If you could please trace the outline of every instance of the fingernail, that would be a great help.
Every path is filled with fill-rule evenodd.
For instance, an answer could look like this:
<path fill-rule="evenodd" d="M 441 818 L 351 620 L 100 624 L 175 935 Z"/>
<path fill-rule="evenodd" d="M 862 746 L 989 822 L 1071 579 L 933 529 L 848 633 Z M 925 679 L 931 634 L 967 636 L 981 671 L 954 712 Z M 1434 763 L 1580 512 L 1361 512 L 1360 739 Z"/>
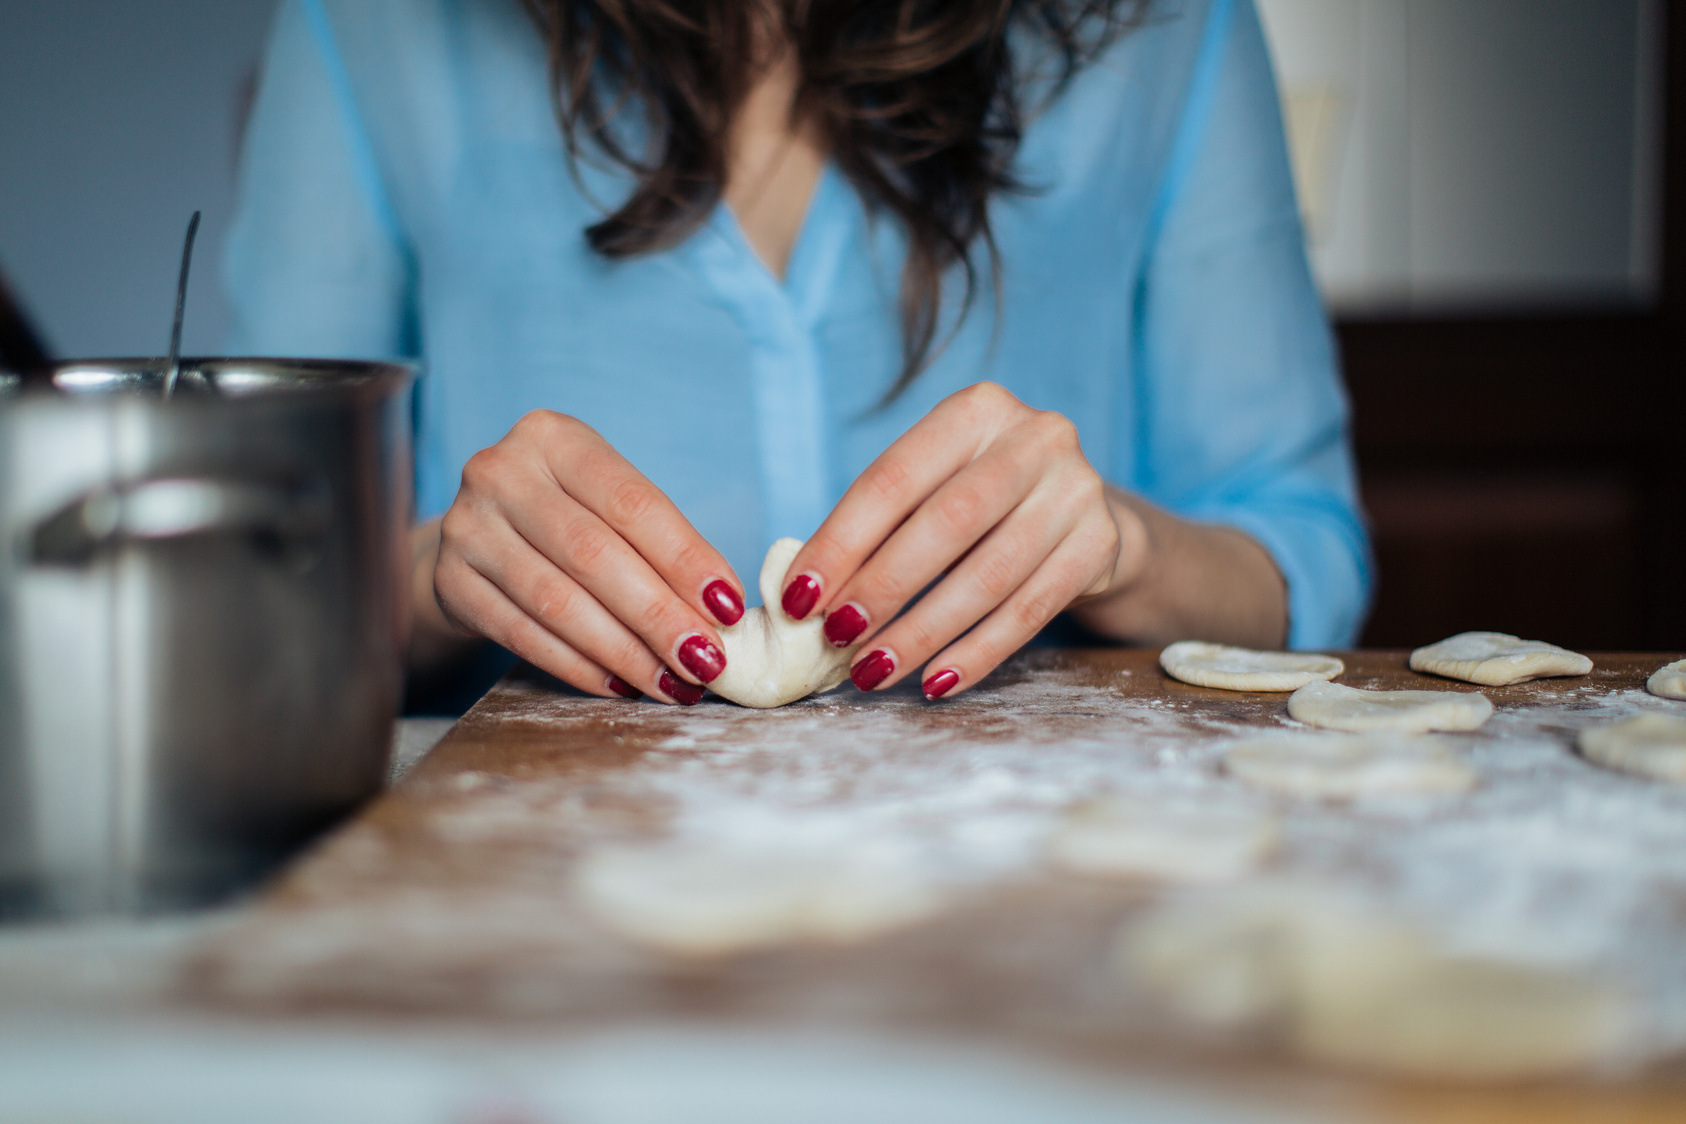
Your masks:
<path fill-rule="evenodd" d="M 665 694 L 682 705 L 688 706 L 695 705 L 703 699 L 704 688 L 682 681 L 670 671 L 663 669 L 657 684 Z"/>
<path fill-rule="evenodd" d="M 807 574 L 800 574 L 787 585 L 781 599 L 781 604 L 786 614 L 794 620 L 802 620 L 812 611 L 820 596 L 820 585 L 815 578 Z"/>
<path fill-rule="evenodd" d="M 705 683 L 710 682 L 722 672 L 726 665 L 726 657 L 718 647 L 701 635 L 691 634 L 680 644 L 677 657 L 687 670 Z"/>
<path fill-rule="evenodd" d="M 846 647 L 857 639 L 868 628 L 868 619 L 859 607 L 852 603 L 846 603 L 827 614 L 823 630 L 826 637 L 830 643 L 839 648 Z"/>
<path fill-rule="evenodd" d="M 876 649 L 854 666 L 850 673 L 851 680 L 861 691 L 870 691 L 879 685 L 894 671 L 895 665 L 894 660 L 890 653 L 882 649 Z"/>
<path fill-rule="evenodd" d="M 960 677 L 957 671 L 950 669 L 944 669 L 928 677 L 922 684 L 922 690 L 927 699 L 934 701 L 949 692 L 958 684 Z"/>
<path fill-rule="evenodd" d="M 728 626 L 736 624 L 743 616 L 745 609 L 742 599 L 730 585 L 722 580 L 716 580 L 707 586 L 703 592 L 703 602 L 720 623 Z"/>
<path fill-rule="evenodd" d="M 637 699 L 642 697 L 643 692 L 616 675 L 612 675 L 608 678 L 607 686 L 614 693 L 626 699 Z"/>

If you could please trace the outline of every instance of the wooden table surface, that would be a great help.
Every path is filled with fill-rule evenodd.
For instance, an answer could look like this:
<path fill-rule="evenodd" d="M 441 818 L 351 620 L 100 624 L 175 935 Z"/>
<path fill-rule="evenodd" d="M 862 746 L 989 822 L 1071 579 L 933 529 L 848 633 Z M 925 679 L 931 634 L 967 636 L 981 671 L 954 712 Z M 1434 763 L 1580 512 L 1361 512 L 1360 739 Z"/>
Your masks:
<path fill-rule="evenodd" d="M 1634 1075 L 1496 1088 L 1421 1085 L 1301 1065 L 1258 1043 L 1195 1044 L 1121 1009 L 1104 967 L 1118 921 L 1155 900 L 1153 887 L 1085 881 L 1012 859 L 1029 823 L 1090 790 L 1226 784 L 1208 747 L 1252 727 L 1284 729 L 1286 695 L 1213 691 L 1168 680 L 1150 650 L 1026 651 L 971 693 L 930 705 L 910 685 L 870 696 L 845 688 L 777 711 L 751 711 L 711 699 L 695 709 L 587 698 L 520 671 L 491 691 L 396 787 L 299 862 L 242 919 L 205 949 L 186 985 L 191 1002 L 220 1011 L 400 1013 L 571 1026 L 655 1017 L 747 1022 L 775 1020 L 952 1034 L 1106 1070 L 1180 1074 L 1254 1092 L 1271 1103 L 1335 1106 L 1377 1120 L 1686 1122 L 1686 1069 L 1664 1056 Z M 569 892 L 579 858 L 599 848 L 736 823 L 764 812 L 778 825 L 866 825 L 864 835 L 928 843 L 946 855 L 987 854 L 948 909 L 935 918 L 862 943 L 777 949 L 689 960 L 646 949 L 607 930 Z M 1677 801 L 1686 842 L 1686 792 L 1596 770 L 1570 752 L 1575 729 L 1634 710 L 1678 707 L 1642 693 L 1647 674 L 1680 654 L 1595 654 L 1592 675 L 1487 690 L 1498 715 L 1465 743 L 1496 800 L 1513 759 L 1480 755 L 1526 745 L 1530 785 L 1580 785 L 1600 800 Z M 1347 652 L 1341 683 L 1380 688 L 1469 688 L 1409 672 L 1402 652 Z M 1368 829 L 1348 808 L 1283 801 L 1284 821 L 1337 841 Z M 1417 828 L 1375 820 L 1401 840 Z M 1350 867 L 1358 878 L 1376 860 L 1361 855 Z M 1326 866 L 1338 878 L 1347 869 L 1337 854 Z M 1455 809 L 1433 819 L 1442 827 L 1464 813 Z M 1686 929 L 1681 932 L 1680 974 L 1686 974 Z"/>

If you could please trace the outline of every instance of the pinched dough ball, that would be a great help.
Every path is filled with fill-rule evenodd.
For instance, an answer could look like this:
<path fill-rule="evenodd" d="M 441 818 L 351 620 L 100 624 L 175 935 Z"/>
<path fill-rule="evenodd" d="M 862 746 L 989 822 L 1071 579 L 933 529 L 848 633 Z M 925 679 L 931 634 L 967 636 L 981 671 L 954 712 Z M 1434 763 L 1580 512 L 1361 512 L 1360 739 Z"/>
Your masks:
<path fill-rule="evenodd" d="M 1428 691 L 1381 691 L 1361 690 L 1330 682 L 1312 682 L 1291 695 L 1287 708 L 1291 717 L 1308 725 L 1350 732 L 1372 732 L 1421 733 L 1431 731 L 1465 731 L 1479 728 L 1493 713 L 1492 703 L 1480 692 Z"/>
<path fill-rule="evenodd" d="M 838 686 L 847 678 L 854 647 L 838 649 L 823 635 L 823 618 L 818 612 L 801 621 L 793 621 L 779 608 L 786 572 L 803 544 L 792 537 L 776 540 L 765 557 L 758 584 L 764 605 L 748 609 L 736 625 L 719 628 L 728 666 L 709 686 L 717 694 L 741 705 L 758 708 L 777 707 Z"/>
<path fill-rule="evenodd" d="M 1229 746 L 1223 759 L 1225 770 L 1243 782 L 1262 789 L 1315 798 L 1342 799 L 1401 794 L 1460 793 L 1475 785 L 1477 776 L 1445 740 L 1431 735 L 1285 733 L 1245 739 Z"/>
<path fill-rule="evenodd" d="M 1280 692 L 1293 691 L 1312 681 L 1332 679 L 1345 668 L 1340 660 L 1326 655 L 1259 651 L 1194 641 L 1183 641 L 1168 645 L 1160 655 L 1161 667 L 1172 677 L 1193 685 L 1238 691 Z"/>
<path fill-rule="evenodd" d="M 1647 682 L 1647 689 L 1656 696 L 1673 699 L 1686 700 L 1686 658 L 1666 665 L 1651 675 Z"/>
<path fill-rule="evenodd" d="M 1051 863 L 1070 871 L 1095 877 L 1180 882 L 1210 882 L 1237 878 L 1255 869 L 1276 847 L 1280 832 L 1274 816 L 1256 809 L 1212 804 L 1209 798 L 1197 802 L 1115 797 L 1080 805 L 1070 811 L 1049 840 L 1047 854 Z"/>
<path fill-rule="evenodd" d="M 1578 748 L 1587 759 L 1605 767 L 1658 780 L 1686 783 L 1686 718 L 1662 714 L 1646 713 L 1615 723 L 1590 728 L 1580 732 L 1577 739 Z"/>
<path fill-rule="evenodd" d="M 1412 670 L 1497 687 L 1544 677 L 1576 676 L 1588 674 L 1593 669 L 1593 662 L 1584 656 L 1542 641 L 1524 640 L 1509 634 L 1490 632 L 1465 632 L 1414 651 L 1408 663 Z"/>

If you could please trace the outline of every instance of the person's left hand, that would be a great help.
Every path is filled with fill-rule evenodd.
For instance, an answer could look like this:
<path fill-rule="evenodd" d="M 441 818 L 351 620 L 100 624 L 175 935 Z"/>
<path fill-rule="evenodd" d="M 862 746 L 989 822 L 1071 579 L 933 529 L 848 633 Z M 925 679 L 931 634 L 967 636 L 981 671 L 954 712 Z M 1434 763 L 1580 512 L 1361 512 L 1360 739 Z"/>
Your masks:
<path fill-rule="evenodd" d="M 1108 502 L 1107 487 L 1082 454 L 1075 426 L 1060 414 L 1031 409 L 997 384 L 981 383 L 951 395 L 905 433 L 864 471 L 792 562 L 782 598 L 783 610 L 797 620 L 823 610 L 827 639 L 842 648 L 870 636 L 850 675 L 863 691 L 889 686 L 923 663 L 922 690 L 933 700 L 976 683 L 1076 600 L 1097 596 L 1132 580 L 1146 565 L 1148 530 L 1128 506 Z M 898 620 L 906 604 L 940 576 L 941 580 Z"/>

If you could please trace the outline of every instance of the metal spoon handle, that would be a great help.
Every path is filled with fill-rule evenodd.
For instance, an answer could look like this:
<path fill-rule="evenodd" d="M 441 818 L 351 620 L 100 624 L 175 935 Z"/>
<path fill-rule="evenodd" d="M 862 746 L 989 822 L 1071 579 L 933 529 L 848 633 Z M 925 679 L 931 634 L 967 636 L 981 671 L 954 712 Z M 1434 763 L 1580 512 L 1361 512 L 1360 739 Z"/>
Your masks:
<path fill-rule="evenodd" d="M 201 219 L 201 212 L 195 210 L 187 227 L 180 269 L 166 373 L 163 388 L 163 396 L 166 400 L 173 394 L 180 372 L 180 347 L 185 305 L 193 247 Z"/>
<path fill-rule="evenodd" d="M 5 281 L 4 275 L 0 273 L 0 368 L 13 370 L 22 376 L 26 385 L 40 384 L 51 385 L 51 358 L 29 318 Z"/>

